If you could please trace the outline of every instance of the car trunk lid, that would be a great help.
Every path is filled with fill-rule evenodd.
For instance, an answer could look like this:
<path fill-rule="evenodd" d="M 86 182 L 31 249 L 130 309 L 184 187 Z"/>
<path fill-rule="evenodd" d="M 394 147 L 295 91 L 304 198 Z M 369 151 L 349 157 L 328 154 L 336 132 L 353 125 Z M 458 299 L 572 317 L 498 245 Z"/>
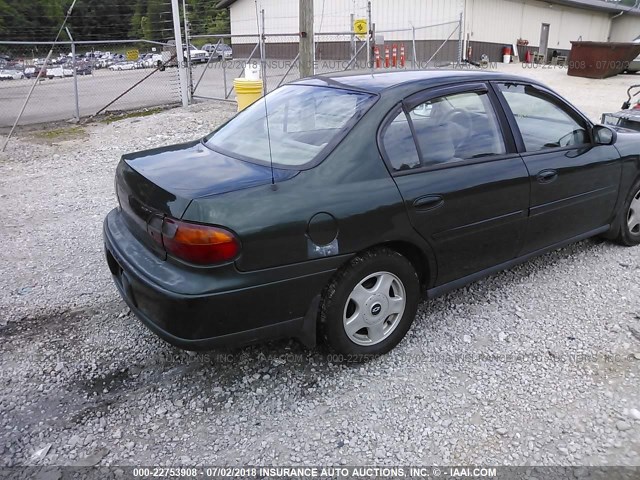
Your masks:
<path fill-rule="evenodd" d="M 160 235 L 163 219 L 165 215 L 178 219 L 182 217 L 192 200 L 197 198 L 208 197 L 271 183 L 272 177 L 271 169 L 267 166 L 254 164 L 233 158 L 214 151 L 203 145 L 201 141 L 192 142 L 128 154 L 123 156 L 116 173 L 116 190 L 119 202 L 128 225 L 133 234 L 162 258 L 166 258 Z M 277 181 L 283 181 L 295 175 L 298 171 L 277 169 L 273 172 Z"/>

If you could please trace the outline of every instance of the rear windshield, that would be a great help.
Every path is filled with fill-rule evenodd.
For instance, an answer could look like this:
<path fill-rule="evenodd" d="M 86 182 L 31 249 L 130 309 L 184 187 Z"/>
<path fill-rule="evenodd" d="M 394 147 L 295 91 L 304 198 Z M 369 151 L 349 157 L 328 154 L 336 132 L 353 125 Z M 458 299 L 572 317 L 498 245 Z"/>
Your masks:
<path fill-rule="evenodd" d="M 220 128 L 205 138 L 206 145 L 212 149 L 229 156 L 262 164 L 269 164 L 272 158 L 274 165 L 286 168 L 297 168 L 307 166 L 317 161 L 341 140 L 373 102 L 374 96 L 368 94 L 332 88 L 298 85 L 289 85 L 278 89 L 253 104 Z"/>

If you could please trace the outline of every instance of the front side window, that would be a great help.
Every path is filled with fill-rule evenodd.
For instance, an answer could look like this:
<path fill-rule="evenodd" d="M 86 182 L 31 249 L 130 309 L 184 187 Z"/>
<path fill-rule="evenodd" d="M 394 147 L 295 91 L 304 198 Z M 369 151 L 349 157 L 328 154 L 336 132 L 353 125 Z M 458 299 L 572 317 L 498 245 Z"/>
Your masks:
<path fill-rule="evenodd" d="M 512 84 L 500 84 L 499 87 L 514 116 L 523 139 L 527 152 L 535 152 L 547 149 L 584 145 L 591 142 L 586 127 L 581 120 L 579 121 L 545 95 L 531 86 Z"/>
<path fill-rule="evenodd" d="M 332 88 L 297 85 L 290 85 L 278 89 L 254 103 L 216 131 L 205 138 L 206 145 L 216 151 L 240 159 L 262 164 L 269 164 L 272 158 L 275 166 L 284 167 L 301 167 L 312 163 L 345 136 L 348 131 L 366 111 L 376 98 L 368 94 Z"/>

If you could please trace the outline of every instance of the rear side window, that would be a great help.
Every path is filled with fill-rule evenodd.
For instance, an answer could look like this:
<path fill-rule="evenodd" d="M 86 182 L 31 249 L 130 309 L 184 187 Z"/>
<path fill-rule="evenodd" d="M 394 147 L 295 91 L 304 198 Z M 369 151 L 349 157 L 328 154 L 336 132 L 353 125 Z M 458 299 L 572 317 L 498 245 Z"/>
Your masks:
<path fill-rule="evenodd" d="M 535 152 L 547 149 L 584 145 L 590 143 L 590 138 L 586 127 L 581 120 L 576 119 L 560 106 L 535 88 L 526 85 L 504 84 L 499 84 L 500 89 L 514 116 L 523 139 L 527 152 Z"/>
<path fill-rule="evenodd" d="M 291 85 L 282 87 L 257 101 L 205 139 L 207 146 L 229 156 L 261 164 L 269 164 L 272 157 L 275 167 L 301 167 L 311 164 L 339 142 L 362 116 L 374 101 L 375 97 L 368 94 L 340 89 L 299 85 Z"/>
<path fill-rule="evenodd" d="M 394 171 L 401 171 L 408 170 L 419 167 L 421 164 L 407 115 L 402 109 L 390 124 L 387 125 L 382 136 L 382 140 L 386 155 L 389 160 Z"/>
<path fill-rule="evenodd" d="M 385 153 L 394 171 L 400 171 L 505 154 L 506 148 L 497 118 L 487 93 L 483 92 L 466 92 L 432 99 L 413 108 L 408 114 L 402 112 L 387 126 L 382 138 Z M 412 136 L 412 128 L 419 150 L 417 149 Z"/>
<path fill-rule="evenodd" d="M 503 137 L 495 114 L 487 93 L 481 92 L 467 92 L 436 98 L 415 107 L 410 114 L 416 134 L 416 138 L 423 156 L 422 160 L 425 165 L 431 165 L 487 157 L 506 153 Z"/>

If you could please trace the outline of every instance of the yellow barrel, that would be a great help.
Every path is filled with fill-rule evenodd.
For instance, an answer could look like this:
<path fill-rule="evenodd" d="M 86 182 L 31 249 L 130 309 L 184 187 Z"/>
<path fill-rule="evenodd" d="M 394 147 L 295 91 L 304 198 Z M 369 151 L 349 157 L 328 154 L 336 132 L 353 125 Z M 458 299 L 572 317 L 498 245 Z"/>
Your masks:
<path fill-rule="evenodd" d="M 262 97 L 263 91 L 263 84 L 261 80 L 251 80 L 244 78 L 234 79 L 234 88 L 235 88 L 238 106 L 238 111 L 241 111 Z"/>

